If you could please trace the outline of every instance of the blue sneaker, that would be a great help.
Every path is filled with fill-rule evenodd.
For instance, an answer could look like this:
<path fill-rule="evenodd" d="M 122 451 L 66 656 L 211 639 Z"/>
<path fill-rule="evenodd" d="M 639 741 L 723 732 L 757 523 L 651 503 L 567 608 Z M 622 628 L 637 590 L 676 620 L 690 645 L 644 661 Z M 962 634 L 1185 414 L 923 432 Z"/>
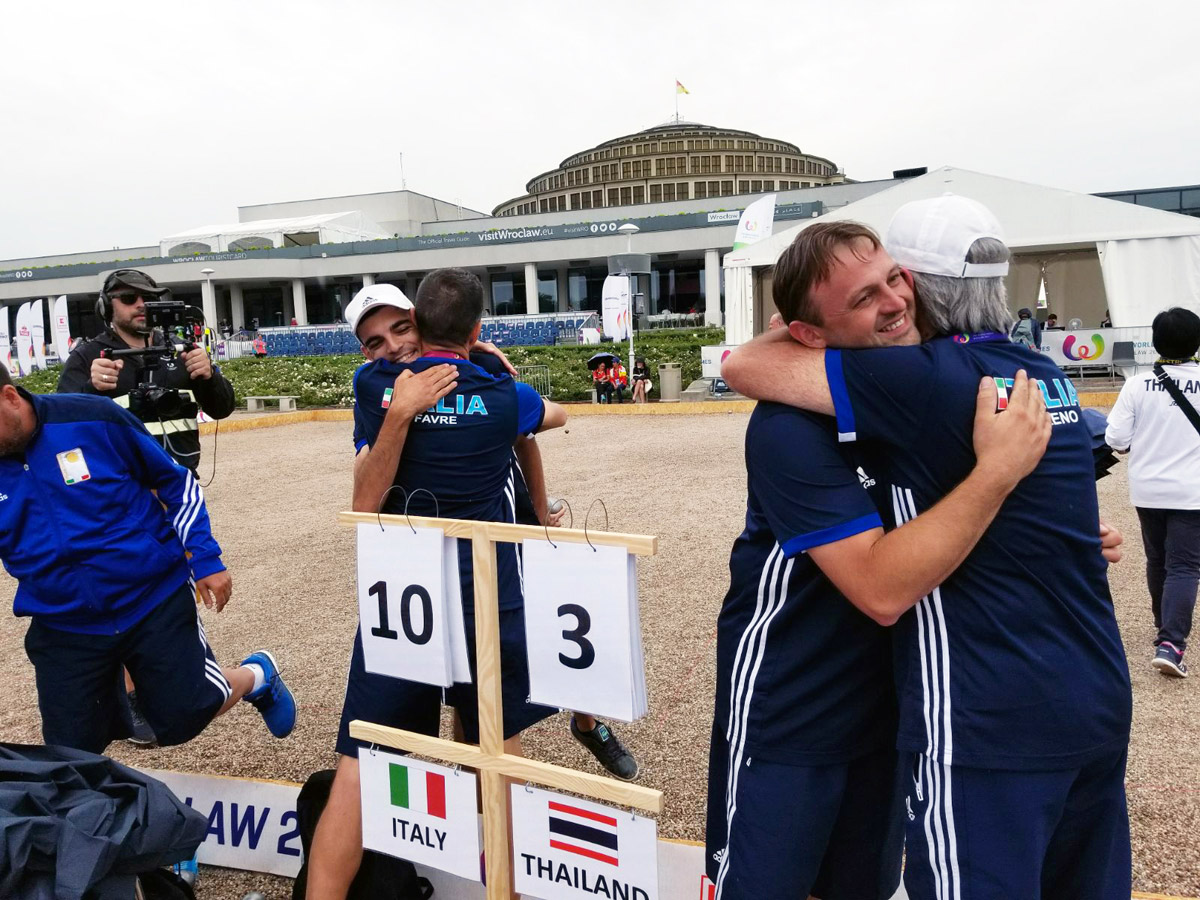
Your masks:
<path fill-rule="evenodd" d="M 1162 641 L 1158 646 L 1151 665 L 1163 675 L 1178 677 L 1187 677 L 1188 673 L 1187 667 L 1183 662 L 1183 652 L 1178 650 L 1172 642 Z"/>
<path fill-rule="evenodd" d="M 241 665 L 255 664 L 261 667 L 265 676 L 265 682 L 262 687 L 248 694 L 244 698 L 259 710 L 270 732 L 277 738 L 286 737 L 293 729 L 296 717 L 296 708 L 293 696 L 280 675 L 278 666 L 272 654 L 266 650 L 258 650 L 242 661 Z"/>

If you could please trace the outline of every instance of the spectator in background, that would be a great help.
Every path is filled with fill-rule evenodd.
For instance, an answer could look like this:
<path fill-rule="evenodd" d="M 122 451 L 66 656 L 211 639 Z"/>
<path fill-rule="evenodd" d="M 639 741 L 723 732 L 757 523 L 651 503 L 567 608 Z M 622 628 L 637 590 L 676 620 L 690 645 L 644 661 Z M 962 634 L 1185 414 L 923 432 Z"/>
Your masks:
<path fill-rule="evenodd" d="M 599 363 L 593 373 L 594 386 L 598 403 L 610 403 L 613 389 L 609 374 L 608 368 L 604 363 Z"/>
<path fill-rule="evenodd" d="M 1099 327 L 1106 328 L 1112 328 L 1112 323 L 1111 318 L 1109 310 L 1106 309 L 1104 317 L 1101 321 Z"/>
<path fill-rule="evenodd" d="M 1009 335 L 1013 342 L 1021 344 L 1031 349 L 1041 350 L 1041 327 L 1034 317 L 1030 308 L 1021 308 L 1018 313 L 1018 320 L 1012 327 Z"/>
<path fill-rule="evenodd" d="M 1044 327 L 1047 329 L 1055 329 L 1059 327 L 1056 314 L 1048 314 Z"/>
<path fill-rule="evenodd" d="M 637 357 L 632 372 L 633 381 L 632 398 L 634 403 L 646 403 L 647 395 L 653 387 L 648 366 L 643 357 Z"/>
<path fill-rule="evenodd" d="M 628 385 L 628 374 L 620 359 L 615 357 L 609 372 L 610 382 L 615 393 L 618 403 L 623 403 L 624 392 Z"/>
<path fill-rule="evenodd" d="M 1190 631 L 1200 578 L 1200 418 L 1184 406 L 1200 411 L 1200 367 L 1195 356 L 1200 345 L 1200 317 L 1190 310 L 1178 307 L 1160 312 L 1152 322 L 1152 340 L 1159 357 L 1151 374 L 1127 380 L 1108 419 L 1105 441 L 1117 451 L 1130 453 L 1128 476 L 1131 502 L 1139 517 L 1146 557 L 1148 590 L 1157 633 L 1152 665 L 1165 675 L 1184 677 L 1188 674 L 1182 659 Z"/>

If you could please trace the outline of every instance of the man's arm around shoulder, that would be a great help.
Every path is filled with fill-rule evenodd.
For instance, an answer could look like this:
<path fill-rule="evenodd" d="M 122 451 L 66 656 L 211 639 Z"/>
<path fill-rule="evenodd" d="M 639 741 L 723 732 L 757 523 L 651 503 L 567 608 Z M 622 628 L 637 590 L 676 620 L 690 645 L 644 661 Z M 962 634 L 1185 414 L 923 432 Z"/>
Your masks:
<path fill-rule="evenodd" d="M 825 350 L 805 346 L 793 339 L 786 328 L 776 328 L 756 338 L 733 351 L 721 367 L 722 378 L 737 392 L 756 400 L 768 400 L 829 415 L 835 412 L 825 369 Z"/>
<path fill-rule="evenodd" d="M 407 369 L 401 372 L 393 384 L 393 395 L 382 425 L 373 443 L 361 450 L 355 460 L 352 505 L 353 512 L 377 512 L 385 492 L 393 484 L 409 429 L 414 417 L 451 392 L 457 386 L 457 369 L 451 365 L 437 365 L 417 374 Z"/>
<path fill-rule="evenodd" d="M 983 379 L 978 390 L 974 437 L 977 464 L 965 480 L 932 508 L 888 533 L 878 528 L 809 550 L 809 555 L 847 599 L 879 624 L 889 625 L 951 575 L 973 549 L 995 517 L 1008 494 L 1035 468 L 1048 446 L 1052 425 L 1040 391 L 1022 370 L 1018 375 L 1006 410 L 996 415 L 997 388 L 991 379 Z"/>

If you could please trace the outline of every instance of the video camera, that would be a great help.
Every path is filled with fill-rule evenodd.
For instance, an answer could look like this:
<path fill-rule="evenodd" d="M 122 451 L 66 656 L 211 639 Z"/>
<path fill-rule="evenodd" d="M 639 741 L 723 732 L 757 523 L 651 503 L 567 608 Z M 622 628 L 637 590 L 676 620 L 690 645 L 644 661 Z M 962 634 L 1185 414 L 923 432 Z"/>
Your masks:
<path fill-rule="evenodd" d="M 152 422 L 196 416 L 199 408 L 194 400 L 184 398 L 178 390 L 152 384 L 152 373 L 161 367 L 163 362 L 198 347 L 194 341 L 196 325 L 203 326 L 203 313 L 195 307 L 182 301 L 164 300 L 144 302 L 147 326 L 150 330 L 146 347 L 103 352 L 103 357 L 112 359 L 133 358 L 142 360 L 137 387 L 129 395 L 129 410 L 143 422 Z"/>

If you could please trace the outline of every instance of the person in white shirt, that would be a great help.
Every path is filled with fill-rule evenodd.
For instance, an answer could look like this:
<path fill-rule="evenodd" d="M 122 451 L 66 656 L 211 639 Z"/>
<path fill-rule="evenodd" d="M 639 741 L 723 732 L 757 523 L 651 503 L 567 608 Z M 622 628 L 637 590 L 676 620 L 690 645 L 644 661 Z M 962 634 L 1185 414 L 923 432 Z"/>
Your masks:
<path fill-rule="evenodd" d="M 1147 561 L 1147 579 L 1156 629 L 1154 667 L 1164 674 L 1184 677 L 1188 673 L 1183 659 L 1200 581 L 1200 426 L 1194 424 L 1155 373 L 1127 380 L 1108 419 L 1106 441 L 1114 450 L 1130 453 L 1128 475 L 1131 501 L 1139 516 Z M 1178 306 L 1159 313 L 1152 322 L 1153 344 L 1160 357 L 1157 366 L 1178 388 L 1180 399 L 1200 411 L 1200 363 L 1195 356 L 1200 345 L 1200 315 Z"/>

